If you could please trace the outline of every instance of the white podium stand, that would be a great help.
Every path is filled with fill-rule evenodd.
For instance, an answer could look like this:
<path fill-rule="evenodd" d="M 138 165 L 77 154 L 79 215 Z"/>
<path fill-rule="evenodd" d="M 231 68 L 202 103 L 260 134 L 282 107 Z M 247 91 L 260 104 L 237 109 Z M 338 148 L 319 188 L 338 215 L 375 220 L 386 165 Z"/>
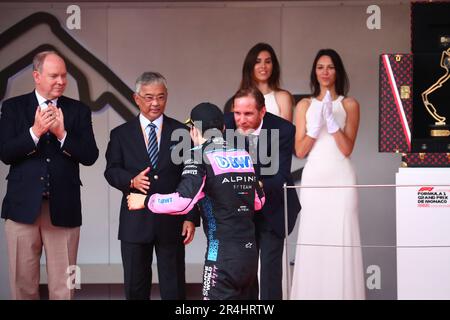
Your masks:
<path fill-rule="evenodd" d="M 450 299 L 450 168 L 400 168 L 396 176 L 396 185 L 419 185 L 419 187 L 403 187 L 397 188 L 396 195 L 397 263 L 397 281 L 398 299 Z M 445 186 L 423 187 L 432 184 Z"/>

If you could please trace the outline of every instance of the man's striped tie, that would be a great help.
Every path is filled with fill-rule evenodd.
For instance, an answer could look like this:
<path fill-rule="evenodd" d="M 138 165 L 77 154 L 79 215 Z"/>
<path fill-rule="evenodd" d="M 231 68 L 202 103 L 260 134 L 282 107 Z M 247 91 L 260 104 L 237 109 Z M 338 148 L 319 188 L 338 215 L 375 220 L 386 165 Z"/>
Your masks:
<path fill-rule="evenodd" d="M 156 167 L 158 160 L 158 146 L 156 134 L 155 130 L 156 126 L 152 123 L 151 122 L 148 126 L 149 130 L 148 137 L 148 147 L 147 149 L 150 161 L 152 168 L 156 168 Z"/>

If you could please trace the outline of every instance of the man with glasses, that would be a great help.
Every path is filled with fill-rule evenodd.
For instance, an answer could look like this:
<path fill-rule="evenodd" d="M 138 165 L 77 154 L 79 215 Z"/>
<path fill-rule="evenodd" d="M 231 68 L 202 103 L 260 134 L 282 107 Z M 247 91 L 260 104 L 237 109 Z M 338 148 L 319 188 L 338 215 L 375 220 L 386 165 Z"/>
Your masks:
<path fill-rule="evenodd" d="M 128 205 L 131 210 L 147 208 L 152 215 L 166 214 L 173 215 L 184 215 L 197 204 L 201 207 L 204 230 L 207 242 L 203 275 L 203 287 L 202 294 L 204 300 L 256 300 L 257 296 L 251 285 L 255 282 L 258 266 L 258 259 L 253 218 L 255 210 L 261 210 L 265 200 L 261 187 L 257 180 L 250 155 L 243 149 L 236 149 L 225 142 L 223 138 L 224 123 L 222 110 L 210 103 L 201 103 L 192 109 L 188 122 L 191 126 L 190 136 L 196 147 L 191 150 L 191 155 L 185 162 L 181 182 L 174 193 L 145 195 L 132 193 L 128 197 Z"/>
<path fill-rule="evenodd" d="M 156 72 L 144 72 L 136 81 L 134 99 L 140 110 L 140 114 L 132 120 L 112 130 L 106 154 L 107 163 L 105 177 L 111 186 L 123 192 L 120 213 L 119 234 L 124 272 L 124 283 L 126 299 L 150 299 L 152 276 L 151 268 L 154 248 L 156 252 L 161 299 L 185 299 L 185 281 L 184 246 L 193 240 L 195 229 L 194 222 L 199 219 L 198 212 L 193 211 L 188 216 L 158 216 L 145 214 L 145 210 L 129 212 L 125 197 L 131 192 L 146 194 L 150 192 L 169 193 L 174 192 L 180 180 L 183 166 L 171 161 L 171 151 L 179 141 L 171 141 L 172 132 L 177 129 L 188 130 L 183 124 L 164 115 L 168 95 L 165 77 Z"/>

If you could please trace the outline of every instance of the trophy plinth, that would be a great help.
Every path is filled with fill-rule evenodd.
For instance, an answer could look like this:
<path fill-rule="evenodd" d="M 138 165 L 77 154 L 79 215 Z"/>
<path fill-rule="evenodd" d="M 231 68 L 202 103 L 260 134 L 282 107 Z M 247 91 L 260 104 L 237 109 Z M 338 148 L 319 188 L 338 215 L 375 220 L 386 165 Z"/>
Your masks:
<path fill-rule="evenodd" d="M 450 135 L 450 125 L 446 124 L 434 124 L 436 125 L 431 125 L 429 126 L 430 130 L 430 136 L 433 137 L 449 137 Z"/>

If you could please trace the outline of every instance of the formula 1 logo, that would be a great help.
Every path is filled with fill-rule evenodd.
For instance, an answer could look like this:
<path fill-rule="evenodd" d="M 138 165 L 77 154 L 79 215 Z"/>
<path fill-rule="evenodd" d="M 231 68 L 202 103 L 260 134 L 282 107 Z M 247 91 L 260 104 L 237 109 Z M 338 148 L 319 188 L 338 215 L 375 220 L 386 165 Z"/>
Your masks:
<path fill-rule="evenodd" d="M 426 186 L 428 187 L 421 187 L 417 192 L 417 206 L 421 208 L 450 208 L 449 197 L 450 190 L 438 189 L 432 187 Z"/>

